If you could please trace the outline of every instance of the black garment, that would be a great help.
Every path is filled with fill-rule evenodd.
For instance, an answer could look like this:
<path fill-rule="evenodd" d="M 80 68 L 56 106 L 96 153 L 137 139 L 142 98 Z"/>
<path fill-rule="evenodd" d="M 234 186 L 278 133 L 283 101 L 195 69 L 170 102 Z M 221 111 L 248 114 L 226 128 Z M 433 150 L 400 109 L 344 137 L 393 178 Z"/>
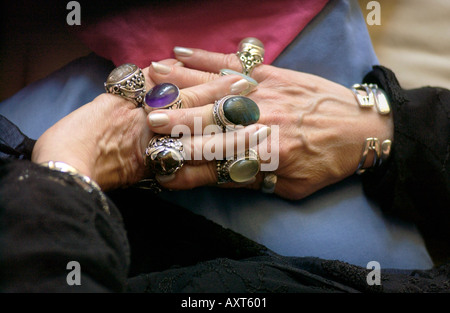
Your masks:
<path fill-rule="evenodd" d="M 101 292 L 105 291 L 150 292 L 391 292 L 450 292 L 450 262 L 427 271 L 381 270 L 381 285 L 368 285 L 367 278 L 370 270 L 335 260 L 285 257 L 276 254 L 265 247 L 187 210 L 167 203 L 143 190 L 130 188 L 108 192 L 111 215 L 107 214 L 98 204 L 94 194 L 87 193 L 76 184 L 70 176 L 41 167 L 26 160 L 31 154 L 32 143 L 15 129 L 7 131 L 14 139 L 3 139 L 0 151 L 13 156 L 21 156 L 22 160 L 0 159 L 0 290 L 4 292 L 28 291 L 35 292 Z M 418 213 L 413 218 L 435 214 L 445 218 L 448 213 L 444 208 L 449 195 L 447 162 L 418 163 L 413 166 L 430 168 L 431 181 L 443 181 L 443 193 L 432 199 L 426 190 L 413 195 L 407 192 L 409 182 L 399 178 L 399 173 L 415 173 L 421 169 L 407 169 L 408 148 L 415 145 L 414 137 L 397 135 L 404 134 L 405 126 L 400 122 L 396 127 L 395 145 L 399 145 L 392 158 L 380 171 L 365 174 L 365 188 L 370 195 L 381 202 L 384 208 L 391 212 L 402 212 L 401 199 L 409 200 L 408 204 Z M 368 78 L 377 78 L 391 97 L 393 107 L 398 105 L 393 89 L 407 98 L 408 94 L 397 87 L 393 74 L 385 68 L 376 68 Z M 81 286 L 69 286 L 66 279 L 70 270 L 65 267 L 71 261 L 77 261 L 81 266 Z M 448 152 L 448 142 L 436 141 L 437 147 L 432 154 L 437 153 L 439 159 L 446 160 L 444 150 Z M 402 121 L 409 113 L 395 108 L 394 121 Z M 429 221 L 430 225 L 448 228 L 448 222 L 436 218 Z M 448 135 L 448 114 L 447 119 L 435 134 Z M 410 197 L 425 197 L 432 205 Z M 411 118 L 422 119 L 421 115 L 412 114 Z M 444 237 L 445 245 L 449 244 L 448 237 Z M 400 149 L 408 143 L 406 150 Z"/>
<path fill-rule="evenodd" d="M 402 90 L 392 71 L 380 66 L 375 66 L 373 71 L 364 78 L 365 82 L 378 84 L 389 96 L 394 118 L 394 140 L 391 157 L 384 167 L 375 171 L 369 171 L 363 178 L 364 191 L 370 197 L 379 203 L 384 213 L 395 215 L 414 222 L 423 235 L 428 250 L 436 265 L 450 261 L 450 177 L 449 173 L 450 159 L 450 93 L 447 89 L 426 87 L 412 90 Z"/>

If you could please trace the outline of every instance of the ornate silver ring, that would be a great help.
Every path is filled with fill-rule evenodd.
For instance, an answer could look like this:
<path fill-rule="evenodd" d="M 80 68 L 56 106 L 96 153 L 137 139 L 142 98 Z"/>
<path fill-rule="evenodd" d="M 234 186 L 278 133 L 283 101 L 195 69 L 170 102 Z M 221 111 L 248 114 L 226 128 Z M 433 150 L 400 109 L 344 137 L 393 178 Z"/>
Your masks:
<path fill-rule="evenodd" d="M 130 63 L 126 63 L 121 65 L 113 70 L 109 75 L 104 85 L 106 92 L 109 93 L 118 95 L 134 103 L 138 107 L 142 106 L 142 105 L 146 91 L 145 84 L 145 78 L 140 68 L 135 65 Z"/>
<path fill-rule="evenodd" d="M 218 184 L 233 182 L 241 183 L 249 181 L 253 178 L 259 173 L 260 169 L 260 159 L 257 152 L 253 149 L 249 149 L 244 153 L 235 157 L 224 160 L 216 160 L 216 166 L 218 178 Z"/>
<path fill-rule="evenodd" d="M 144 158 L 144 162 L 150 172 L 154 173 L 156 175 L 170 175 L 175 173 L 183 166 L 185 159 L 185 152 L 183 148 L 183 145 L 179 139 L 171 137 L 167 135 L 157 135 L 151 139 L 145 152 Z"/>
<path fill-rule="evenodd" d="M 259 39 L 251 37 L 249 37 L 242 40 L 239 45 L 237 55 L 242 65 L 242 73 L 249 76 L 255 67 L 263 63 L 265 51 L 263 43 Z"/>

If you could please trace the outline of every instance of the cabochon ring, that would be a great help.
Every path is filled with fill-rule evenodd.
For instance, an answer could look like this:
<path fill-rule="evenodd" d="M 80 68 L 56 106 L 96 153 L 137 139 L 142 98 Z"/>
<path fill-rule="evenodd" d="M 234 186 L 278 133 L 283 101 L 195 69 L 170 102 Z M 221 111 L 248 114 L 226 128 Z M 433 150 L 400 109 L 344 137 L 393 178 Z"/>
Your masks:
<path fill-rule="evenodd" d="M 213 107 L 213 119 L 216 124 L 223 132 L 235 130 L 240 127 L 250 125 L 256 123 L 260 117 L 260 111 L 258 105 L 250 98 L 243 96 L 228 95 L 216 101 Z"/>
<path fill-rule="evenodd" d="M 104 86 L 107 93 L 115 94 L 120 96 L 134 103 L 138 107 L 142 106 L 142 105 L 146 91 L 145 84 L 145 78 L 140 68 L 134 64 L 130 63 L 126 63 L 121 65 L 113 70 L 108 76 Z"/>
<path fill-rule="evenodd" d="M 242 40 L 239 45 L 237 55 L 242 65 L 242 73 L 248 76 L 250 76 L 254 68 L 259 65 L 263 63 L 265 51 L 263 43 L 258 39 L 253 37 L 249 37 Z"/>
<path fill-rule="evenodd" d="M 162 83 L 155 86 L 147 92 L 145 96 L 144 103 L 144 109 L 148 112 L 158 109 L 177 109 L 182 108 L 182 100 L 180 96 L 180 92 L 179 88 L 175 85 L 171 83 Z"/>
<path fill-rule="evenodd" d="M 260 159 L 257 152 L 253 149 L 249 149 L 243 153 L 234 157 L 223 160 L 216 160 L 216 167 L 218 178 L 217 184 L 220 184 L 232 182 L 241 183 L 246 182 L 252 179 L 259 173 L 260 169 Z"/>
<path fill-rule="evenodd" d="M 183 148 L 183 145 L 179 139 L 171 137 L 167 135 L 157 135 L 151 139 L 145 151 L 144 159 L 144 163 L 150 172 L 156 175 L 169 175 L 174 174 L 183 166 L 185 159 L 185 152 Z"/>

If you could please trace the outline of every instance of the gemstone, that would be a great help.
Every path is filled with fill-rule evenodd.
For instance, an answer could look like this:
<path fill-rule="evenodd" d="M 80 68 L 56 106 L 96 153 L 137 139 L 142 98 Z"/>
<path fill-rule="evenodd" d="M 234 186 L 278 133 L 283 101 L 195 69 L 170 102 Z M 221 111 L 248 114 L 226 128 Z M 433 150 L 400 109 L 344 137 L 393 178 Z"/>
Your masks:
<path fill-rule="evenodd" d="M 230 122 L 237 125 L 247 126 L 257 122 L 259 120 L 260 114 L 259 108 L 255 102 L 249 98 L 242 96 L 233 96 L 226 100 L 223 105 L 223 110 L 225 118 Z"/>
<path fill-rule="evenodd" d="M 150 162 L 148 165 L 150 169 L 158 174 L 163 175 L 167 175 L 175 173 L 184 163 L 184 159 L 180 152 L 174 149 L 169 148 L 158 151 L 156 155 L 152 155 Z"/>
<path fill-rule="evenodd" d="M 126 78 L 139 69 L 136 65 L 130 63 L 126 63 L 121 65 L 113 70 L 108 77 L 107 82 L 109 84 L 113 84 L 118 82 Z"/>
<path fill-rule="evenodd" d="M 252 44 L 250 45 L 256 46 L 262 49 L 264 49 L 264 46 L 262 42 L 258 39 L 254 37 L 248 37 L 246 38 L 245 38 L 240 42 L 239 47 L 241 47 L 247 44 Z"/>
<path fill-rule="evenodd" d="M 231 179 L 235 182 L 245 182 L 253 178 L 259 172 L 260 164 L 259 160 L 253 159 L 241 159 L 232 164 L 229 169 L 229 175 Z"/>
<path fill-rule="evenodd" d="M 152 108 L 164 108 L 172 104 L 176 101 L 179 96 L 179 90 L 177 86 L 173 84 L 169 83 L 163 83 L 153 87 L 145 96 L 145 103 Z"/>

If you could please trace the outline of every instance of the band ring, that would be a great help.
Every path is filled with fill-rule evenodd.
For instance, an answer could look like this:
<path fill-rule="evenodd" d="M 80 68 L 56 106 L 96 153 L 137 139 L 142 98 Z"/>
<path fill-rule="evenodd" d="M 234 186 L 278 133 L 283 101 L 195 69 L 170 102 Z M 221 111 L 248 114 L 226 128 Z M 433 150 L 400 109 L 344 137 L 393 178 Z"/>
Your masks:
<path fill-rule="evenodd" d="M 259 65 L 263 63 L 265 51 L 263 43 L 259 39 L 251 37 L 249 37 L 242 40 L 239 45 L 237 55 L 241 63 L 242 67 L 242 73 L 245 75 L 250 76 L 254 68 Z"/>
<path fill-rule="evenodd" d="M 183 145 L 179 139 L 171 137 L 167 135 L 157 135 L 151 139 L 145 151 L 144 160 L 144 164 L 149 170 L 151 172 L 156 175 L 169 175 L 174 174 L 183 166 L 185 159 L 185 152 L 183 148 Z"/>
<path fill-rule="evenodd" d="M 264 178 L 262 183 L 261 190 L 263 193 L 267 193 L 270 194 L 274 193 L 276 187 L 277 181 L 277 175 L 272 172 L 267 172 L 264 174 Z"/>
<path fill-rule="evenodd" d="M 232 182 L 241 183 L 249 181 L 253 178 L 259 173 L 260 169 L 260 159 L 257 152 L 253 149 L 249 149 L 244 153 L 238 156 L 224 160 L 216 160 L 216 166 L 218 178 L 217 184 L 222 184 Z"/>
<path fill-rule="evenodd" d="M 216 101 L 213 107 L 212 113 L 215 124 L 224 132 L 228 130 L 235 130 L 240 127 L 250 125 L 255 123 L 259 120 L 260 112 L 258 105 L 254 101 L 249 98 L 242 96 L 228 95 Z"/>
<path fill-rule="evenodd" d="M 138 107 L 142 106 L 142 105 L 146 91 L 145 84 L 145 78 L 143 73 L 139 67 L 134 64 L 130 63 L 125 63 L 114 69 L 108 76 L 104 86 L 107 93 L 115 94 L 120 96 L 134 103 Z"/>
<path fill-rule="evenodd" d="M 144 100 L 144 107 L 147 112 L 158 109 L 178 109 L 183 107 L 180 90 L 176 85 L 169 83 L 163 83 L 155 86 L 146 93 Z"/>
<path fill-rule="evenodd" d="M 131 186 L 134 188 L 142 189 L 151 191 L 152 193 L 157 194 L 161 193 L 163 190 L 163 189 L 156 179 L 152 178 L 146 178 L 139 181 L 139 182 Z"/>

